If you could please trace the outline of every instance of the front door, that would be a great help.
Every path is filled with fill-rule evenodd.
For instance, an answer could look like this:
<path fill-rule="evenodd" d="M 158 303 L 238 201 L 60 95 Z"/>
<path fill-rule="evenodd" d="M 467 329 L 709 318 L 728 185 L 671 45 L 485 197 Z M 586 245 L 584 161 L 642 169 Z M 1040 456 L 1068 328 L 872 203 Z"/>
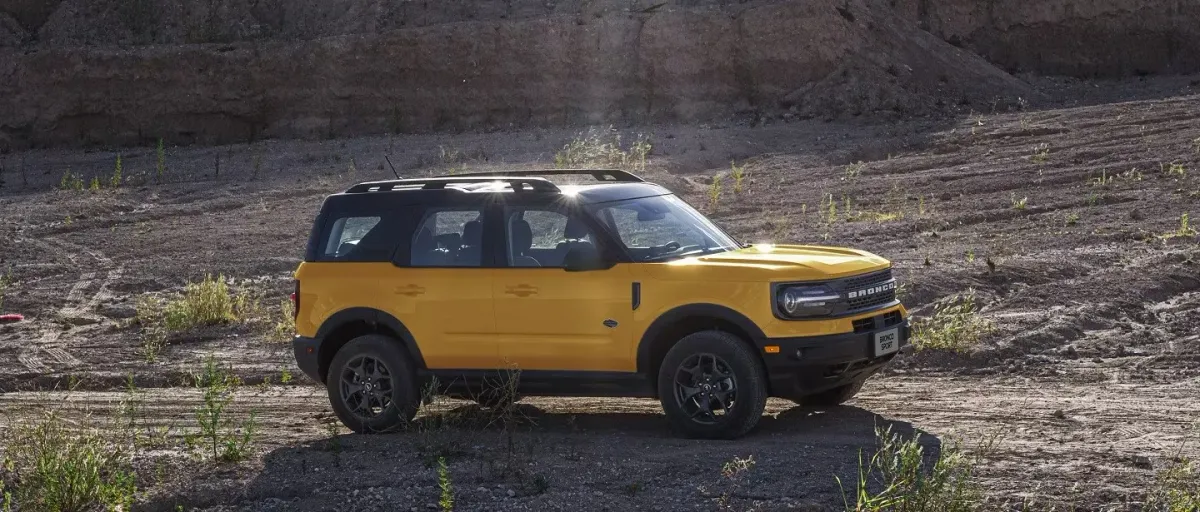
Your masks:
<path fill-rule="evenodd" d="M 499 267 L 495 272 L 494 291 L 498 354 L 508 367 L 522 370 L 635 371 L 636 366 L 630 345 L 632 329 L 632 283 L 629 266 L 620 265 L 604 270 L 571 272 L 563 269 L 564 258 L 569 250 L 599 251 L 595 235 L 583 220 L 558 207 L 508 205 L 503 207 L 504 247 L 505 261 L 497 262 Z"/>

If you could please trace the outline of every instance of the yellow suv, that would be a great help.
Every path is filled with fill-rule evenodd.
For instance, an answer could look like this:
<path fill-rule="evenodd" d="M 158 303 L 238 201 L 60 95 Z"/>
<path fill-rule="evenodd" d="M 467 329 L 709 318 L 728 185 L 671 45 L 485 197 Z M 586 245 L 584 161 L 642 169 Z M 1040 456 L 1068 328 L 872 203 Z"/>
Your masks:
<path fill-rule="evenodd" d="M 807 405 L 835 406 L 851 398 L 908 340 L 907 312 L 896 298 L 896 285 L 888 260 L 859 250 L 801 245 L 751 245 L 740 243 L 668 190 L 620 170 L 567 171 L 559 170 L 367 182 L 327 198 L 314 224 L 303 263 L 297 269 L 295 358 L 310 378 L 326 384 L 333 409 L 346 426 L 359 433 L 390 431 L 412 420 L 427 390 L 452 397 L 477 399 L 484 407 L 502 407 L 522 396 L 658 397 L 674 430 L 690 437 L 734 439 L 757 424 L 769 396 L 788 398 Z M 583 184 L 557 185 L 547 177 L 584 176 Z"/>

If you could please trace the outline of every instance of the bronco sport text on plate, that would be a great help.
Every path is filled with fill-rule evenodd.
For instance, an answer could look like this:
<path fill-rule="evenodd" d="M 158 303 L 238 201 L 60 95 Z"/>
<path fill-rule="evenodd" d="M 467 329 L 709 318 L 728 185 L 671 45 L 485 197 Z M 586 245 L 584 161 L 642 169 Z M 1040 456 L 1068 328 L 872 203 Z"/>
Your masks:
<path fill-rule="evenodd" d="M 862 251 L 830 247 L 740 244 L 668 190 L 620 170 L 523 172 L 362 183 L 326 199 L 313 227 L 303 264 L 297 269 L 295 358 L 309 377 L 326 384 L 333 409 L 346 426 L 359 433 L 393 430 L 412 420 L 431 382 L 436 393 L 478 400 L 483 407 L 503 407 L 523 395 L 658 397 L 674 430 L 692 437 L 731 438 L 745 434 L 757 424 L 768 396 L 785 397 L 807 405 L 833 406 L 846 401 L 908 342 L 907 311 L 899 304 L 889 261 Z M 598 183 L 558 186 L 541 176 L 593 177 Z"/>

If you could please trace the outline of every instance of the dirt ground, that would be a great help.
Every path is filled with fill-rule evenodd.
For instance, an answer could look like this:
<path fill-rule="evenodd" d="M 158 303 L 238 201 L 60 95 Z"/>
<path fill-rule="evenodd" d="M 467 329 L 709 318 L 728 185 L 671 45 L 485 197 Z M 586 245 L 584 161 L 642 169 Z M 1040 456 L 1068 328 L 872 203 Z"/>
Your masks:
<path fill-rule="evenodd" d="M 917 315 L 928 315 L 935 300 L 974 289 L 996 329 L 972 355 L 906 354 L 847 407 L 819 412 L 773 401 L 761 427 L 742 441 L 710 443 L 670 438 L 657 404 L 648 401 L 528 399 L 523 409 L 533 421 L 515 429 L 441 430 L 376 437 L 350 436 L 332 429 L 324 392 L 298 375 L 287 344 L 269 341 L 261 330 L 234 324 L 173 337 L 155 363 L 142 357 L 139 328 L 129 325 L 139 296 L 178 292 L 186 282 L 220 272 L 273 308 L 290 290 L 291 278 L 321 198 L 359 181 L 390 177 L 385 154 L 402 174 L 548 166 L 574 129 L 309 141 L 273 141 L 216 147 L 164 148 L 164 184 L 158 184 L 154 147 L 123 152 L 126 186 L 97 192 L 55 190 L 66 171 L 89 181 L 112 174 L 116 153 L 43 150 L 0 156 L 0 269 L 12 269 L 3 309 L 24 314 L 28 320 L 0 327 L 0 420 L 11 426 L 57 408 L 69 415 L 111 416 L 127 375 L 146 391 L 147 421 L 172 426 L 171 439 L 182 436 L 198 397 L 186 384 L 204 356 L 213 355 L 247 381 L 235 405 L 262 423 L 253 460 L 240 466 L 195 464 L 173 444 L 143 456 L 143 508 L 172 511 L 176 504 L 218 510 L 420 510 L 437 501 L 436 471 L 428 466 L 430 453 L 448 456 L 459 509 L 760 509 L 831 509 L 844 505 L 834 476 L 853 483 L 859 450 L 872 448 L 876 425 L 921 435 L 931 449 L 954 441 L 970 447 L 995 437 L 978 475 L 996 504 L 1029 500 L 1093 510 L 1134 508 L 1156 471 L 1177 454 L 1195 454 L 1200 398 L 1200 248 L 1195 232 L 1180 228 L 1182 215 L 1200 216 L 1200 95 L 1183 95 L 1035 111 L 873 124 L 863 121 L 687 126 L 661 125 L 621 131 L 626 140 L 647 133 L 654 146 L 645 175 L 675 190 L 740 238 L 854 246 L 891 258 L 904 285 L 903 299 Z M 721 477 L 722 463 L 753 455 L 756 464 L 737 482 Z M 743 191 L 733 191 L 729 161 L 747 166 Z M 715 174 L 724 175 L 717 201 L 710 194 Z M 276 385 L 286 368 L 297 381 Z"/>

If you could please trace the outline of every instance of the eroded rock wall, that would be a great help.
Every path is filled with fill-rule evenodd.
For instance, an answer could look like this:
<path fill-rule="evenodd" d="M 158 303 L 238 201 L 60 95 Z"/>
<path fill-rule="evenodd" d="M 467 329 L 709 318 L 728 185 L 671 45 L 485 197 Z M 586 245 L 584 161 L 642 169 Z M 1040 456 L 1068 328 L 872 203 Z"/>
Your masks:
<path fill-rule="evenodd" d="M 708 7 L 618 11 L 439 24 L 374 33 L 323 37 L 308 41 L 267 41 L 180 45 L 54 47 L 27 51 L 7 50 L 0 67 L 0 132 L 9 145 L 145 144 L 160 136 L 177 143 L 242 141 L 262 137 L 326 137 L 375 133 L 508 128 L 514 126 L 708 120 L 737 115 L 837 116 L 870 113 L 920 114 L 943 108 L 977 108 L 1029 94 L 1023 84 L 974 55 L 951 46 L 897 16 L 886 3 L 874 0 L 820 0 L 800 2 L 765 2 L 733 12 Z"/>

